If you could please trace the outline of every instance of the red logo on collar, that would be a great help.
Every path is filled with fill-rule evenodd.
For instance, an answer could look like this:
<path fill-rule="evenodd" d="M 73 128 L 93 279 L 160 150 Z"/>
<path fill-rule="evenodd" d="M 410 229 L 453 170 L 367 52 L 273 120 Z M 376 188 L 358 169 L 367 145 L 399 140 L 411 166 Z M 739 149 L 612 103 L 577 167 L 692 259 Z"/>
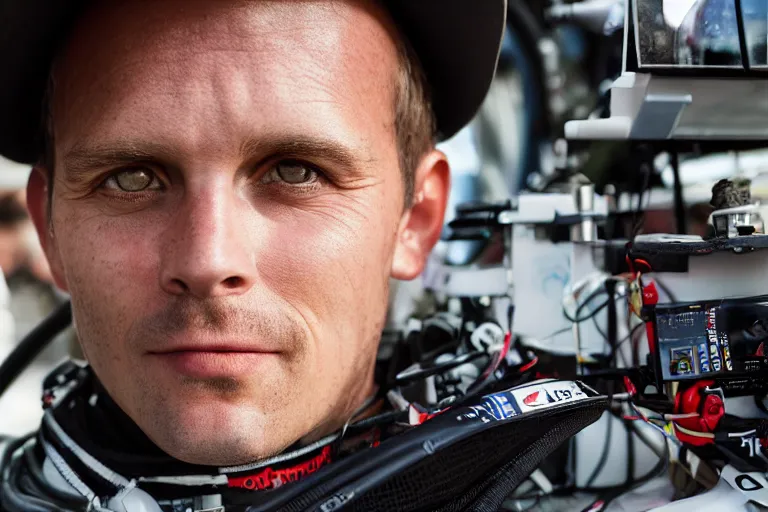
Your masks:
<path fill-rule="evenodd" d="M 523 403 L 528 406 L 532 406 L 539 405 L 536 403 L 539 395 L 538 391 L 529 395 L 524 398 Z"/>
<path fill-rule="evenodd" d="M 275 488 L 287 483 L 298 481 L 311 474 L 317 471 L 322 467 L 331 462 L 331 446 L 325 446 L 320 453 L 309 459 L 292 466 L 281 468 L 277 468 L 267 467 L 254 474 L 240 477 L 228 477 L 228 487 L 241 488 L 251 490 L 265 490 Z"/>

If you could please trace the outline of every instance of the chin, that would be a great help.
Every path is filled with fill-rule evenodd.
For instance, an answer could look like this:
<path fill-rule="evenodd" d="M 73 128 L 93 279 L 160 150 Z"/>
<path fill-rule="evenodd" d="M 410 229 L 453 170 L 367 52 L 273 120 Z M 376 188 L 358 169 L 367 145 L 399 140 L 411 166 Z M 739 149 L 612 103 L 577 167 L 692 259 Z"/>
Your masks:
<path fill-rule="evenodd" d="M 276 427 L 273 414 L 264 413 L 262 409 L 254 405 L 249 406 L 229 402 L 225 400 L 208 398 L 207 400 L 185 400 L 167 408 L 164 414 L 149 421 L 145 433 L 162 449 L 171 456 L 184 462 L 203 465 L 224 466 L 236 465 L 270 457 L 278 453 L 294 441 L 289 439 L 281 439 L 288 434 L 285 430 Z"/>
<path fill-rule="evenodd" d="M 177 442 L 172 448 L 165 451 L 174 458 L 187 463 L 198 465 L 221 467 L 236 466 L 268 458 L 278 454 L 282 450 L 270 450 L 265 447 L 255 446 L 236 435 L 230 436 L 221 434 L 211 439 L 205 439 L 198 436 L 194 439 L 188 439 L 186 443 Z"/>

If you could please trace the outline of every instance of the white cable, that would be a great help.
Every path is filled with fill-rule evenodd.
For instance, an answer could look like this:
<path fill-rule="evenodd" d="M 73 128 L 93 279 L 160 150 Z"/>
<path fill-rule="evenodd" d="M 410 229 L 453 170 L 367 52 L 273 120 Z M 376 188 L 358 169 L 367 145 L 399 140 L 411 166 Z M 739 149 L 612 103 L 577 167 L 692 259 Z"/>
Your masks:
<path fill-rule="evenodd" d="M 563 290 L 562 307 L 573 318 L 579 306 L 577 300 L 577 296 L 589 296 L 600 288 L 604 288 L 605 282 L 613 276 L 603 272 L 595 272 L 586 276 L 577 282 L 566 285 Z"/>
<path fill-rule="evenodd" d="M 101 503 L 97 503 L 99 499 L 95 494 L 79 477 L 69 466 L 61 455 L 48 443 L 44 441 L 42 445 L 46 455 L 59 473 L 64 479 L 68 483 L 78 492 L 92 502 L 98 507 Z"/>
<path fill-rule="evenodd" d="M 540 488 L 544 495 L 552 494 L 554 488 L 550 480 L 546 476 L 541 469 L 537 469 L 531 474 L 529 478 Z"/>
<path fill-rule="evenodd" d="M 663 415 L 663 419 L 667 420 L 671 420 L 684 419 L 700 417 L 699 413 L 695 413 L 677 414 L 667 414 Z"/>
<path fill-rule="evenodd" d="M 649 425 L 661 433 L 667 439 L 679 445 L 681 444 L 680 440 L 675 437 L 672 436 L 661 427 L 652 422 L 648 421 L 645 421 L 646 424 Z"/>
<path fill-rule="evenodd" d="M 163 483 L 184 486 L 222 485 L 225 486 L 228 484 L 228 477 L 225 475 L 191 475 L 183 476 L 167 476 L 145 477 L 139 477 L 139 482 L 158 483 Z"/>
<path fill-rule="evenodd" d="M 705 438 L 710 439 L 714 439 L 715 435 L 711 433 L 705 433 L 689 430 L 681 426 L 674 422 L 672 424 L 675 429 L 680 431 L 681 433 L 695 437 Z"/>
<path fill-rule="evenodd" d="M 44 421 L 67 448 L 87 466 L 111 483 L 117 487 L 125 487 L 131 483 L 128 479 L 108 468 L 80 447 L 72 438 L 67 435 L 54 419 L 50 408 L 44 416 Z"/>
<path fill-rule="evenodd" d="M 410 404 L 402 395 L 399 391 L 393 390 L 387 391 L 387 397 L 390 403 L 395 409 L 399 411 L 403 411 L 407 410 Z"/>
<path fill-rule="evenodd" d="M 730 433 L 729 432 L 728 437 L 744 437 L 746 436 L 755 434 L 757 432 L 756 429 L 754 429 L 749 431 L 738 433 Z"/>
<path fill-rule="evenodd" d="M 474 329 L 470 337 L 470 342 L 477 351 L 486 352 L 497 352 L 501 350 L 504 345 L 505 333 L 501 327 L 496 322 L 485 322 Z"/>
<path fill-rule="evenodd" d="M 333 442 L 339 437 L 339 433 L 334 433 L 311 444 L 291 452 L 275 456 L 271 458 L 252 463 L 236 466 L 217 468 L 220 474 L 235 472 L 247 471 L 261 468 L 271 464 L 279 463 L 294 457 L 301 456 L 311 452 L 316 449 Z"/>

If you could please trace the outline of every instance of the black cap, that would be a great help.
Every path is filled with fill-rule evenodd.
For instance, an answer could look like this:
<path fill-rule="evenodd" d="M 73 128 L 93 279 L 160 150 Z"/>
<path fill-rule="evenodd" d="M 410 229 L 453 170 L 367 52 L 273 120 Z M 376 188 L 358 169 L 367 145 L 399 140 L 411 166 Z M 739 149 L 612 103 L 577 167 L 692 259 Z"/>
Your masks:
<path fill-rule="evenodd" d="M 455 134 L 473 118 L 485 98 L 495 73 L 505 26 L 507 0 L 383 0 L 386 6 L 419 57 L 431 89 L 439 139 L 444 140 Z M 47 86 L 50 65 L 57 49 L 85 4 L 83 0 L 56 1 L 52 0 L 0 0 L 0 69 L 4 70 L 0 85 L 0 154 L 18 162 L 33 164 L 39 157 L 43 97 Z"/>

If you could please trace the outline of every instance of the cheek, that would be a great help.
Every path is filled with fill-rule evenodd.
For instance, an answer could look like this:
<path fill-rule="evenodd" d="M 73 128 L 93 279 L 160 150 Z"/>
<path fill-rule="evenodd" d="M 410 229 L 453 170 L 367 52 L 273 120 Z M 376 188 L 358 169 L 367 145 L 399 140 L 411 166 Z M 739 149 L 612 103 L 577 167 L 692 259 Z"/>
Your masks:
<path fill-rule="evenodd" d="M 57 237 L 66 277 L 69 285 L 101 288 L 105 294 L 118 296 L 133 288 L 147 289 L 147 279 L 156 280 L 157 256 L 155 237 L 144 225 L 141 229 L 133 229 L 121 221 L 101 218 L 92 222 L 70 223 L 71 228 L 57 229 Z M 58 232 L 63 232 L 63 236 L 59 236 Z"/>
<path fill-rule="evenodd" d="M 133 229 L 120 219 L 101 216 L 88 218 L 82 218 L 62 216 L 65 220 L 55 226 L 55 237 L 65 279 L 71 295 L 79 336 L 86 347 L 95 343 L 103 343 L 107 339 L 117 341 L 116 333 L 126 332 L 133 318 L 142 318 L 141 307 L 155 303 L 152 297 L 159 288 L 157 273 L 157 253 L 154 234 L 145 229 Z"/>
<path fill-rule="evenodd" d="M 329 409 L 336 409 L 341 414 L 356 403 L 362 393 L 368 393 L 366 386 L 370 377 L 387 308 L 389 275 L 394 244 L 394 219 L 380 209 L 371 209 L 375 214 L 367 215 L 334 209 L 321 212 L 297 212 L 274 222 L 264 256 L 258 259 L 260 280 L 289 304 L 305 321 L 311 333 L 305 367 L 293 377 L 296 389 L 314 390 L 304 398 L 310 400 L 303 407 L 312 415 L 325 415 Z"/>
<path fill-rule="evenodd" d="M 394 247 L 394 221 L 386 215 L 344 211 L 337 208 L 332 210 L 295 212 L 274 222 L 269 243 L 264 248 L 264 255 L 257 260 L 262 278 L 273 288 L 280 290 L 283 297 L 318 308 L 317 313 L 328 307 L 335 309 L 343 304 L 357 303 L 386 281 Z"/>
<path fill-rule="evenodd" d="M 379 330 L 386 311 L 388 285 L 397 221 L 394 213 L 375 206 L 368 209 L 353 210 L 337 208 L 296 211 L 274 220 L 269 243 L 264 247 L 265 255 L 258 260 L 261 279 L 300 313 L 312 329 L 314 340 L 323 345 L 314 348 L 329 355 L 335 347 L 363 342 Z"/>

